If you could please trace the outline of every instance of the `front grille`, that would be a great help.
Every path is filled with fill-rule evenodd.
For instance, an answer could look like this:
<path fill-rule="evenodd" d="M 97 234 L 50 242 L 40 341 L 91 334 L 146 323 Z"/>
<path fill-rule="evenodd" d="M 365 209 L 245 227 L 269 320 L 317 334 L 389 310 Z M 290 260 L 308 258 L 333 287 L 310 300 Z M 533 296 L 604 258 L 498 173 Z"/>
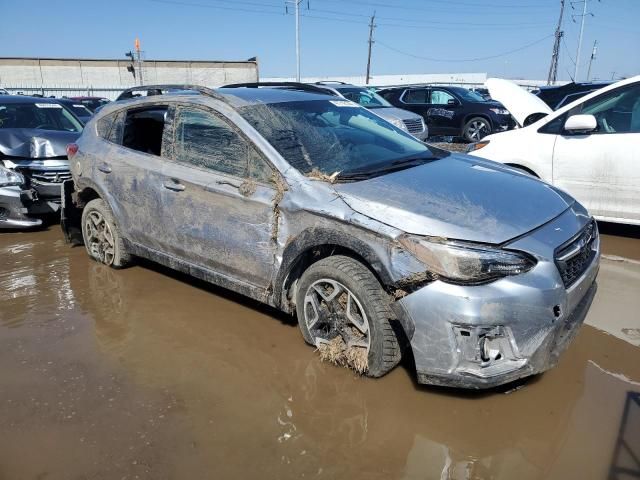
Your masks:
<path fill-rule="evenodd" d="M 410 119 L 406 120 L 403 120 L 404 123 L 409 133 L 414 134 L 420 133 L 424 131 L 424 127 L 423 122 L 421 119 Z"/>
<path fill-rule="evenodd" d="M 53 184 L 61 183 L 66 180 L 70 180 L 72 177 L 70 170 L 59 170 L 29 169 L 23 172 L 35 182 L 44 183 L 55 183 Z"/>
<path fill-rule="evenodd" d="M 571 286 L 585 271 L 594 259 L 597 250 L 598 232 L 595 221 L 592 221 L 575 237 L 566 244 L 560 247 L 556 253 L 555 260 L 565 287 Z"/>

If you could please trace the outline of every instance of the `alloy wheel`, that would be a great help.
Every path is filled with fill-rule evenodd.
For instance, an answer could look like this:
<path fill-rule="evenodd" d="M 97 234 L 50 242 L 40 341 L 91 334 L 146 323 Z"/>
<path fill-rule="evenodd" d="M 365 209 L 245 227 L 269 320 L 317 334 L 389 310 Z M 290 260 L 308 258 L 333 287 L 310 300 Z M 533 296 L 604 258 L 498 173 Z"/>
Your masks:
<path fill-rule="evenodd" d="M 115 241 L 110 227 L 101 213 L 93 209 L 87 216 L 85 224 L 86 243 L 89 251 L 92 256 L 101 262 L 107 265 L 112 265 L 115 257 Z"/>
<path fill-rule="evenodd" d="M 365 348 L 368 355 L 371 344 L 371 339 L 368 319 L 360 302 L 350 290 L 340 283 L 332 279 L 325 278 L 315 282 L 308 288 L 304 298 L 304 317 L 307 328 L 313 339 L 317 348 L 340 336 L 347 347 Z"/>

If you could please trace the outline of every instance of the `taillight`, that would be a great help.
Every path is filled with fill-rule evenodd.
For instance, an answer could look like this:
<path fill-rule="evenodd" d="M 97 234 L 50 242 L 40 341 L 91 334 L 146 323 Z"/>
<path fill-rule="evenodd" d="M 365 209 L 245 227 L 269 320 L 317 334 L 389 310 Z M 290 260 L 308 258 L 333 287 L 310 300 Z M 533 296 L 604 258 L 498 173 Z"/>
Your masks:
<path fill-rule="evenodd" d="M 71 143 L 67 145 L 66 150 L 68 159 L 72 159 L 74 155 L 78 152 L 78 145 L 74 143 Z"/>

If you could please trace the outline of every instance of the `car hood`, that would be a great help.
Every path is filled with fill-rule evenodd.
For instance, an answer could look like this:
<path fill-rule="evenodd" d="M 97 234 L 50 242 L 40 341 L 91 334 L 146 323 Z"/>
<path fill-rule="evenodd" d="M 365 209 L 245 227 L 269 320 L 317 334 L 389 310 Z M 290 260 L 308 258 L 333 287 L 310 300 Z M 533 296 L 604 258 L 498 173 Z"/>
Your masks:
<path fill-rule="evenodd" d="M 408 233 L 422 235 L 496 244 L 500 244 L 530 231 L 556 217 L 575 202 L 570 196 L 539 180 L 494 162 L 464 155 L 452 155 L 420 166 L 357 182 L 334 184 L 335 190 L 351 208 L 362 214 Z"/>
<path fill-rule="evenodd" d="M 485 85 L 488 89 L 492 98 L 502 103 L 521 126 L 523 126 L 526 118 L 533 114 L 539 113 L 546 114 L 552 113 L 552 109 L 541 99 L 525 90 L 512 81 L 495 78 L 486 79 Z"/>
<path fill-rule="evenodd" d="M 67 144 L 72 143 L 79 137 L 80 133 L 74 132 L 56 131 L 36 129 L 19 129 L 10 128 L 6 129 L 0 129 L 0 152 L 7 156 L 27 158 L 46 158 L 66 156 L 66 148 Z"/>
<path fill-rule="evenodd" d="M 402 120 L 421 119 L 421 116 L 412 112 L 402 109 L 394 107 L 381 107 L 371 109 L 371 111 L 377 114 L 381 117 L 387 119 L 392 119 L 394 118 Z"/>

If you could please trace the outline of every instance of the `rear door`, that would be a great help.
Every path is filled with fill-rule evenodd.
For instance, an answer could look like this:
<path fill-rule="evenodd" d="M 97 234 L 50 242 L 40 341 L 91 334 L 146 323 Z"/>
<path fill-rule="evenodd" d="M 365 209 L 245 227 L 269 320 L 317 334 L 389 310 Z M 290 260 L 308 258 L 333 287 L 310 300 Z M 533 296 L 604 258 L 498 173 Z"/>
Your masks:
<path fill-rule="evenodd" d="M 124 110 L 117 114 L 106 138 L 112 143 L 111 148 L 105 150 L 104 154 L 93 162 L 94 168 L 93 178 L 102 186 L 124 236 L 134 242 L 161 251 L 166 248 L 162 238 L 163 227 L 158 221 L 158 214 L 162 209 L 163 178 L 162 171 L 166 156 L 164 149 L 165 122 L 169 108 L 167 104 L 155 104 Z"/>
<path fill-rule="evenodd" d="M 162 221 L 170 252 L 188 262 L 266 289 L 269 284 L 273 270 L 275 222 L 274 202 L 276 197 L 275 171 L 268 162 L 234 124 L 217 112 L 200 106 L 183 105 L 176 108 L 172 131 L 171 160 L 164 171 Z"/>
<path fill-rule="evenodd" d="M 568 115 L 581 114 L 593 114 L 597 121 L 597 130 L 589 134 L 572 134 L 564 133 L 557 136 L 553 156 L 554 184 L 566 190 L 584 204 L 593 215 L 613 220 L 640 223 L 640 82 L 618 88 L 584 102 L 571 110 Z"/>

